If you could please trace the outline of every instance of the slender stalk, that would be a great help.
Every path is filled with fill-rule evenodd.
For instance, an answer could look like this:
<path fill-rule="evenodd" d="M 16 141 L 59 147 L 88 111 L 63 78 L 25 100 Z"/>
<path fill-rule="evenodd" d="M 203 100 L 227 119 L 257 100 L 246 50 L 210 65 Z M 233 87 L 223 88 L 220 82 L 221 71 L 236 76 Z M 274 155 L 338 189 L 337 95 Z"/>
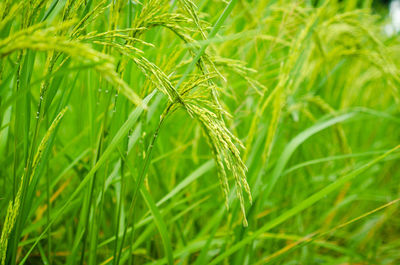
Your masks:
<path fill-rule="evenodd" d="M 127 221 L 132 220 L 132 228 L 131 235 L 132 239 L 130 243 L 130 248 L 132 247 L 134 230 L 134 222 L 133 218 L 134 209 L 138 194 L 146 174 L 147 174 L 149 164 L 150 164 L 152 152 L 160 130 L 163 123 L 167 116 L 172 105 L 169 105 L 163 114 L 161 115 L 159 123 L 154 133 L 150 143 L 147 149 L 145 160 L 134 191 L 130 206 L 128 211 L 128 215 Z M 115 258 L 115 264 L 118 265 L 121 257 L 123 245 L 127 234 L 127 230 L 130 223 L 127 223 L 124 230 L 119 249 L 118 254 Z"/>

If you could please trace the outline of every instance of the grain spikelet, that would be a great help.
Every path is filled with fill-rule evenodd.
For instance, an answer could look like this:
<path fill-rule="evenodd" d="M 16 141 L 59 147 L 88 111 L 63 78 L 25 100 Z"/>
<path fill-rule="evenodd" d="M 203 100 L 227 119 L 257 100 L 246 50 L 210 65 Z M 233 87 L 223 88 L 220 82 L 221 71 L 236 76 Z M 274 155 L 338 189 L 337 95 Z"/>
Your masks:
<path fill-rule="evenodd" d="M 0 240 L 0 257 L 1 265 L 4 265 L 6 256 L 8 241 L 9 236 L 15 224 L 16 218 L 19 212 L 23 187 L 26 180 L 25 173 L 21 179 L 17 194 L 13 202 L 10 201 L 7 210 L 7 212 Z M 40 144 L 33 160 L 32 168 L 32 172 L 30 177 L 29 182 L 31 181 L 41 157 L 44 150 L 50 137 L 61 120 L 67 109 L 68 108 L 64 108 L 56 117 L 47 131 Z"/>

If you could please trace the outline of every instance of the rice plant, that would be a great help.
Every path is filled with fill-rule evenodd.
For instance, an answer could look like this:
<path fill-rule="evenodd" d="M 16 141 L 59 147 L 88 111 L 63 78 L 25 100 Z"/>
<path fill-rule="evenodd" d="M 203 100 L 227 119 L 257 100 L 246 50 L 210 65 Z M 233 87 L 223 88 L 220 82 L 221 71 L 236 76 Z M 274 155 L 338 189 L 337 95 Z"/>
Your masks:
<path fill-rule="evenodd" d="M 400 264 L 399 186 L 400 110 L 399 34 L 384 32 L 390 20 L 386 6 L 376 1 L 336 0 L 302 1 L 260 0 L 253 1 L 181 0 L 84 0 L 1 0 L 0 5 L 0 264 L 355 264 Z"/>

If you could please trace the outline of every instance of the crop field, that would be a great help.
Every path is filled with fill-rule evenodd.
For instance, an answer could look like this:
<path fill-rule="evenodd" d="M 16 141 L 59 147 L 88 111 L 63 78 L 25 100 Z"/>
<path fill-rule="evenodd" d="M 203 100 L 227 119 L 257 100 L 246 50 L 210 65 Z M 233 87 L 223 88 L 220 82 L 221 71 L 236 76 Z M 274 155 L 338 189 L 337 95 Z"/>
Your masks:
<path fill-rule="evenodd" d="M 226 265 L 280 264 L 291 265 L 399 265 L 400 258 L 400 34 L 386 3 L 375 0 L 57 0 L 0 0 L 0 265 L 33 264 L 73 264 Z"/>

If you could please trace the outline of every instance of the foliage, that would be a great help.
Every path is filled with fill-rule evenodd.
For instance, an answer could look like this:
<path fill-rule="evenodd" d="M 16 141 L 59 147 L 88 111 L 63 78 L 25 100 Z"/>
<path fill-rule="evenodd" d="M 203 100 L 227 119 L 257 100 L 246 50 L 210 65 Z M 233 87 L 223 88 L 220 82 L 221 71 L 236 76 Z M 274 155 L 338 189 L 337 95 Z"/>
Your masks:
<path fill-rule="evenodd" d="M 0 264 L 351 264 L 399 264 L 399 162 L 399 39 L 397 35 L 389 37 L 383 33 L 384 16 L 376 13 L 371 1 L 339 0 L 314 1 L 248 0 L 215 1 L 165 0 L 121 1 L 91 0 L 37 0 L 25 1 L 3 0 L 0 4 L 0 176 Z"/>

